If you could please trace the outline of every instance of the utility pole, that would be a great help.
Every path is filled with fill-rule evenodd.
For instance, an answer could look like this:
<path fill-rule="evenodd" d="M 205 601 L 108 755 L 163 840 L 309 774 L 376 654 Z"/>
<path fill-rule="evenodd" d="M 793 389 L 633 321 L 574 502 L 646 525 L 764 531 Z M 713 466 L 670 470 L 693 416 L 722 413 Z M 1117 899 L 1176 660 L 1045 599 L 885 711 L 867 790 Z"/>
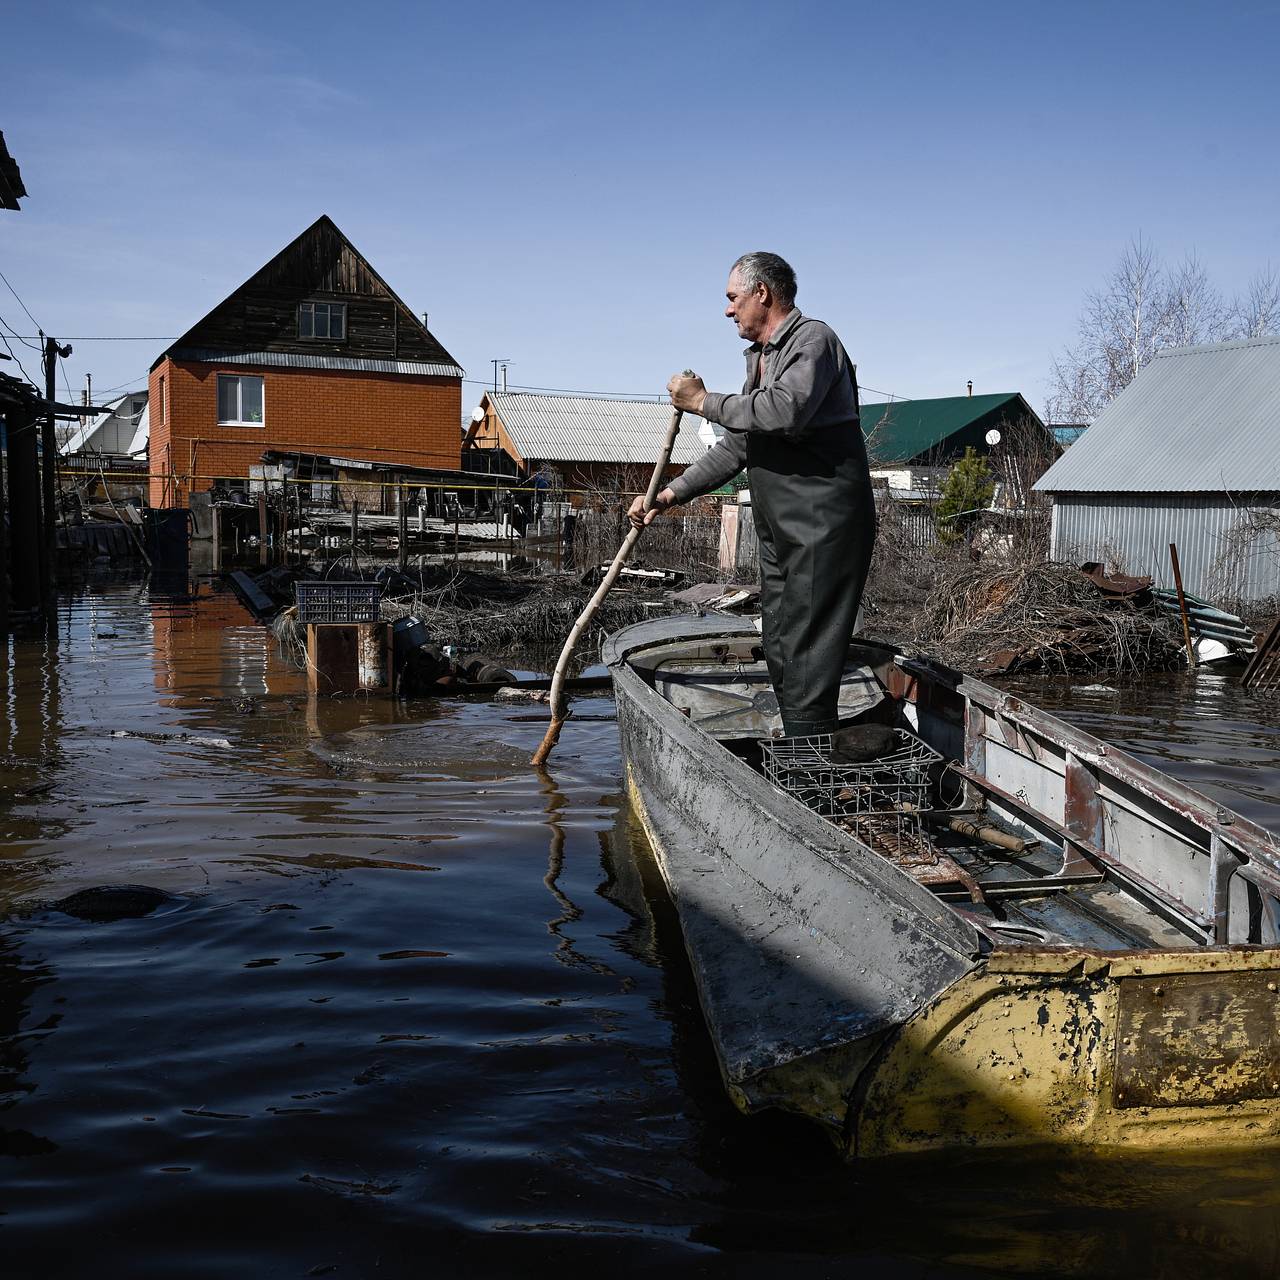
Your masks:
<path fill-rule="evenodd" d="M 58 442 L 54 435 L 54 402 L 58 395 L 58 345 L 53 338 L 45 338 L 45 420 L 40 433 L 40 491 L 44 508 L 40 544 L 40 579 L 47 604 L 54 593 L 54 562 L 58 553 L 58 529 L 54 514 L 55 491 L 54 472 L 58 464 Z"/>

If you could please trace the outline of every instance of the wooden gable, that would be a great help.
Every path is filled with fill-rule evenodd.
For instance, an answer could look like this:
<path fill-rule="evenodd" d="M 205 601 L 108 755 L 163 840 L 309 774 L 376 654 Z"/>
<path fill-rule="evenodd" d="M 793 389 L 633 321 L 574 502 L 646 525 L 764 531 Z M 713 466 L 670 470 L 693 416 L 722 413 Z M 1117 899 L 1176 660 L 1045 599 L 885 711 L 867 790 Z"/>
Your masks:
<path fill-rule="evenodd" d="M 319 219 L 195 325 L 159 358 L 203 358 L 212 353 L 227 355 L 255 352 L 268 352 L 302 356 L 328 356 L 359 360 L 407 361 L 456 366 L 456 362 L 327 215 Z M 300 338 L 298 322 L 299 305 L 304 301 L 340 302 L 346 305 L 346 334 L 342 340 Z"/>

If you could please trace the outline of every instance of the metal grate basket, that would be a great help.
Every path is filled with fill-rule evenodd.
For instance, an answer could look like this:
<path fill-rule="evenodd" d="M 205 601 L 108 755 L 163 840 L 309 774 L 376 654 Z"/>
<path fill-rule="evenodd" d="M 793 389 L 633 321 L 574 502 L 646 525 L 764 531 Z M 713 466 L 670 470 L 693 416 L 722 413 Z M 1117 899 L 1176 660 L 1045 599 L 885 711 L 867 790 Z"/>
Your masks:
<path fill-rule="evenodd" d="M 295 586 L 299 621 L 304 624 L 317 623 L 372 623 L 378 621 L 381 588 L 378 582 L 350 581 L 296 581 Z"/>
<path fill-rule="evenodd" d="M 924 742 L 906 730 L 895 729 L 896 747 L 877 759 L 860 763 L 844 763 L 833 758 L 833 734 L 767 740 L 761 741 L 764 775 L 779 789 L 793 796 L 824 817 L 839 819 L 884 815 L 896 820 L 903 815 L 917 815 L 928 807 L 931 768 L 943 758 Z"/>

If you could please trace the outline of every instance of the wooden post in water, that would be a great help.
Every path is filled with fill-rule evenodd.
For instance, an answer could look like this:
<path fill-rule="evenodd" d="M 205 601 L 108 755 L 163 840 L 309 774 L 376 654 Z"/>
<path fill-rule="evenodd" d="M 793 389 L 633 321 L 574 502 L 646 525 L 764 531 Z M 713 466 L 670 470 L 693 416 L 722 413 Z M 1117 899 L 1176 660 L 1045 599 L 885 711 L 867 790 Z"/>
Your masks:
<path fill-rule="evenodd" d="M 9 488 L 12 601 L 18 608 L 34 608 L 40 604 L 42 593 L 42 546 L 40 478 L 36 452 L 37 418 L 25 413 L 21 415 L 10 413 L 8 417 Z"/>
<path fill-rule="evenodd" d="M 398 568 L 402 572 L 406 569 L 408 556 L 408 518 L 405 489 L 401 482 L 396 489 L 399 543 L 398 552 Z"/>
<path fill-rule="evenodd" d="M 0 636 L 7 635 L 9 628 L 9 541 L 3 468 L 0 468 Z M 0 420 L 12 425 L 16 418 L 12 413 L 6 416 L 0 414 Z"/>
<path fill-rule="evenodd" d="M 257 504 L 258 516 L 259 560 L 260 566 L 264 567 L 268 566 L 270 546 L 268 511 L 267 499 L 264 480 L 264 491 L 259 495 Z"/>
<path fill-rule="evenodd" d="M 1177 549 L 1175 544 L 1171 542 L 1169 548 L 1174 579 L 1182 623 L 1189 667 L 1196 670 L 1197 662 L 1190 630 L 1189 613 L 1184 592 Z"/>
<path fill-rule="evenodd" d="M 55 480 L 57 461 L 55 422 L 53 403 L 56 398 L 56 364 L 58 357 L 58 346 L 53 338 L 45 337 L 44 348 L 46 411 L 42 422 L 41 445 L 42 501 L 43 511 L 41 551 L 42 596 L 47 607 L 52 607 L 56 572 L 56 493 Z"/>

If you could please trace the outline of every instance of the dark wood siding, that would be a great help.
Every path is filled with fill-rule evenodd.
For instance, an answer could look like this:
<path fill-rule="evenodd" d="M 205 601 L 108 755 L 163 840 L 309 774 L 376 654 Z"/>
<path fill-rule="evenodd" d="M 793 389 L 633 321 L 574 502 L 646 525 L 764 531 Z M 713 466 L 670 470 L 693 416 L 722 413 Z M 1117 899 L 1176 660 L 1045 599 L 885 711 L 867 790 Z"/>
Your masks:
<path fill-rule="evenodd" d="M 452 357 L 327 218 L 320 219 L 178 340 L 169 351 L 209 350 L 227 353 L 267 351 L 306 355 L 329 355 L 358 359 L 400 360 L 454 364 Z M 306 300 L 344 302 L 347 307 L 346 337 L 340 341 L 298 338 L 298 304 Z"/>

